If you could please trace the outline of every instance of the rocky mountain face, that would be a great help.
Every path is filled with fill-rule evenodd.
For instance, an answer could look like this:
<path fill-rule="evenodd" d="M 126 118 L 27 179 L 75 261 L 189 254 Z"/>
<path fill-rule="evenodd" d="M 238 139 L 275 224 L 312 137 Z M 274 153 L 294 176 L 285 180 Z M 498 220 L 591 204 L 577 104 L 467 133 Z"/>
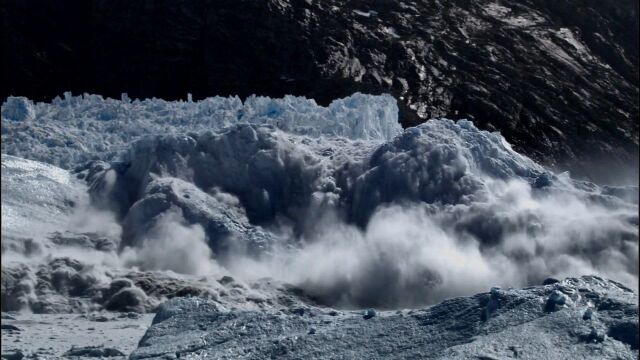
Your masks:
<path fill-rule="evenodd" d="M 410 0 L 398 1 L 290 0 L 150 1 L 138 2 L 95 0 L 88 1 L 4 0 L 0 14 L 2 34 L 2 96 L 23 95 L 36 99 L 49 99 L 65 91 L 98 93 L 118 98 L 123 91 L 134 97 L 185 98 L 188 92 L 199 98 L 216 95 L 304 95 L 324 104 L 357 91 L 391 94 L 399 100 L 401 122 L 407 127 L 435 117 L 469 118 L 482 128 L 501 131 L 516 149 L 559 170 L 569 169 L 576 176 L 604 182 L 637 180 L 638 142 L 638 1 L 626 0 L 612 2 L 567 0 L 549 2 L 529 0 Z"/>

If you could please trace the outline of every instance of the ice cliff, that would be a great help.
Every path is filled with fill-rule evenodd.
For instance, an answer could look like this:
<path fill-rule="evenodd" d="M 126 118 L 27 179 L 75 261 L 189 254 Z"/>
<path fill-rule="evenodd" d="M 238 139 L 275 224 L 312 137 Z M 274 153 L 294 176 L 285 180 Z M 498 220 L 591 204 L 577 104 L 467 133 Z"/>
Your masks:
<path fill-rule="evenodd" d="M 394 99 L 388 95 L 372 97 L 357 93 L 350 97 L 334 101 L 327 107 L 318 106 L 314 100 L 302 97 L 286 96 L 282 100 L 250 95 L 244 102 L 237 97 L 215 97 L 195 102 L 187 101 L 168 102 L 159 99 L 131 100 L 124 93 L 120 101 L 96 95 L 73 96 L 66 92 L 62 98 L 58 97 L 50 103 L 35 103 L 23 97 L 9 97 L 2 107 L 2 153 L 23 157 L 56 165 L 65 168 L 93 159 L 111 160 L 135 140 L 146 135 L 169 134 L 180 134 L 219 129 L 239 123 L 270 124 L 290 133 L 317 136 L 321 134 L 367 140 L 388 140 L 402 131 L 397 119 L 398 108 Z"/>

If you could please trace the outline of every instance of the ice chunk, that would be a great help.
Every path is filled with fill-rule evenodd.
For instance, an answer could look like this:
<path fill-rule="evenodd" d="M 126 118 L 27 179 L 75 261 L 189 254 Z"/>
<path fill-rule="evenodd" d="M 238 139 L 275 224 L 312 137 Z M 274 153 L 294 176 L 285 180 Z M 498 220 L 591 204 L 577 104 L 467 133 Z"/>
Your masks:
<path fill-rule="evenodd" d="M 160 215 L 172 208 L 179 211 L 187 224 L 197 224 L 203 228 L 209 248 L 216 254 L 223 254 L 230 248 L 255 251 L 265 251 L 268 245 L 274 242 L 271 235 L 259 229 L 251 226 L 238 200 L 234 196 L 214 189 L 209 195 L 192 184 L 182 180 L 173 178 L 163 178 L 150 182 L 142 198 L 135 203 L 128 212 L 123 222 L 123 245 L 132 245 L 146 237 L 147 233 L 163 219 Z M 169 241 L 183 241 L 177 238 Z"/>
<path fill-rule="evenodd" d="M 28 237 L 32 238 L 56 230 L 63 231 L 75 206 L 88 202 L 86 185 L 72 177 L 67 171 L 50 165 L 2 154 L 2 245 L 3 253 L 14 239 Z M 18 246 L 25 245 L 20 239 L 14 244 Z"/>
<path fill-rule="evenodd" d="M 277 131 L 272 126 L 238 125 L 218 132 L 204 132 L 195 138 L 187 136 L 168 136 L 144 139 L 136 143 L 123 158 L 124 164 L 115 181 L 115 187 L 109 190 L 108 198 L 118 200 L 125 212 L 142 194 L 138 193 L 155 177 L 174 177 L 191 182 L 206 193 L 216 187 L 237 197 L 246 211 L 247 215 L 253 223 L 270 222 L 279 212 L 298 218 L 298 211 L 306 208 L 311 200 L 311 195 L 319 190 L 331 187 L 331 179 L 326 162 L 309 147 L 299 143 L 303 138 L 293 137 Z M 107 170 L 98 181 L 106 184 Z M 100 192 L 103 187 L 92 187 L 92 192 Z M 128 196 L 133 193 L 134 199 Z"/>
<path fill-rule="evenodd" d="M 35 119 L 35 112 L 33 103 L 25 97 L 9 97 L 6 102 L 2 106 L 2 113 L 1 111 L 3 122 L 5 118 L 10 121 L 22 122 L 26 122 Z"/>

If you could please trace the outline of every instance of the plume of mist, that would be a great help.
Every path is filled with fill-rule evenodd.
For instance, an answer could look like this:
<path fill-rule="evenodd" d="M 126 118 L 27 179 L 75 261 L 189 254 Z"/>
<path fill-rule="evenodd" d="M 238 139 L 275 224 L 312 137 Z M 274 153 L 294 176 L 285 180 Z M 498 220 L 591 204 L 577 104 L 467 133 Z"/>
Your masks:
<path fill-rule="evenodd" d="M 434 303 L 450 297 L 485 291 L 493 286 L 524 286 L 539 283 L 548 276 L 564 277 L 597 274 L 612 278 L 637 290 L 638 266 L 638 236 L 634 221 L 634 207 L 621 207 L 616 210 L 585 198 L 579 193 L 553 191 L 536 193 L 527 182 L 519 180 L 499 181 L 489 185 L 490 195 L 486 202 L 467 205 L 396 204 L 379 207 L 364 229 L 345 223 L 333 214 L 327 214 L 315 229 L 320 231 L 307 236 L 296 249 L 282 248 L 259 259 L 240 256 L 229 263 L 231 272 L 248 280 L 268 276 L 298 285 L 310 295 L 328 304 L 350 307 L 374 306 L 386 308 L 411 307 Z"/>
<path fill-rule="evenodd" d="M 193 275 L 208 275 L 221 274 L 222 270 L 212 258 L 212 252 L 207 244 L 204 229 L 198 224 L 189 225 L 185 221 L 179 209 L 172 209 L 159 216 L 158 220 L 137 246 L 126 247 L 120 255 L 123 266 L 138 268 L 142 270 L 169 270 L 177 273 Z"/>
<path fill-rule="evenodd" d="M 607 188 L 571 180 L 567 174 L 554 175 L 531 160 L 514 152 L 500 135 L 480 131 L 467 121 L 434 120 L 408 130 L 386 143 L 317 139 L 289 134 L 263 126 L 238 125 L 220 132 L 195 135 L 152 137 L 136 143 L 118 165 L 107 165 L 94 176 L 89 191 L 94 206 L 104 205 L 112 211 L 95 211 L 89 203 L 81 206 L 61 228 L 73 232 L 70 244 L 87 231 L 102 234 L 118 243 L 114 251 L 104 253 L 90 247 L 76 248 L 61 246 L 43 249 L 46 259 L 61 257 L 78 260 L 95 267 L 158 271 L 216 278 L 226 273 L 249 282 L 265 277 L 292 284 L 325 304 L 344 307 L 373 306 L 383 308 L 412 307 L 434 303 L 448 297 L 471 294 L 497 286 L 523 286 L 541 283 L 544 278 L 599 274 L 638 289 L 638 211 L 637 189 Z M 29 192 L 22 190 L 24 182 L 17 180 L 13 197 L 44 190 L 37 178 Z M 60 272 L 79 266 L 65 260 L 48 267 Z M 3 249 L 18 242 L 5 242 L 3 224 Z M 30 202 L 40 205 L 46 194 Z M 17 269 L 15 279 L 27 278 Z M 109 281 L 92 275 L 90 281 Z M 51 207 L 41 207 L 46 216 Z M 55 203 L 66 203 L 62 195 Z"/>

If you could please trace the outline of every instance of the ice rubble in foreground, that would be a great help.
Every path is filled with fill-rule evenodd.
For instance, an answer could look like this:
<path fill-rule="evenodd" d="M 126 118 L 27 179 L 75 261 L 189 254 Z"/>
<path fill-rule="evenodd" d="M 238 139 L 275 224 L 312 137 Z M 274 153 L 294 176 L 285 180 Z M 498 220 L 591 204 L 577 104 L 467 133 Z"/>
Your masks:
<path fill-rule="evenodd" d="M 357 94 L 322 108 L 303 98 L 272 99 L 252 97 L 243 103 L 238 98 L 214 98 L 196 102 L 108 100 L 92 95 L 36 104 L 22 98 L 11 98 L 2 106 L 3 310 L 30 309 L 39 313 L 97 310 L 153 311 L 163 299 L 197 294 L 234 308 L 288 308 L 310 297 L 322 304 L 344 307 L 415 307 L 485 290 L 494 285 L 520 286 L 539 282 L 547 276 L 570 276 L 597 273 L 635 287 L 638 275 L 637 188 L 608 188 L 571 180 L 567 174 L 556 175 L 513 150 L 499 134 L 480 131 L 469 121 L 434 120 L 403 131 L 397 123 L 397 107 L 392 97 Z M 32 214 L 55 220 L 45 226 L 33 226 Z M 15 155 L 72 169 L 70 173 L 58 168 L 6 155 Z M 5 208 L 10 209 L 11 221 L 5 222 Z"/>

